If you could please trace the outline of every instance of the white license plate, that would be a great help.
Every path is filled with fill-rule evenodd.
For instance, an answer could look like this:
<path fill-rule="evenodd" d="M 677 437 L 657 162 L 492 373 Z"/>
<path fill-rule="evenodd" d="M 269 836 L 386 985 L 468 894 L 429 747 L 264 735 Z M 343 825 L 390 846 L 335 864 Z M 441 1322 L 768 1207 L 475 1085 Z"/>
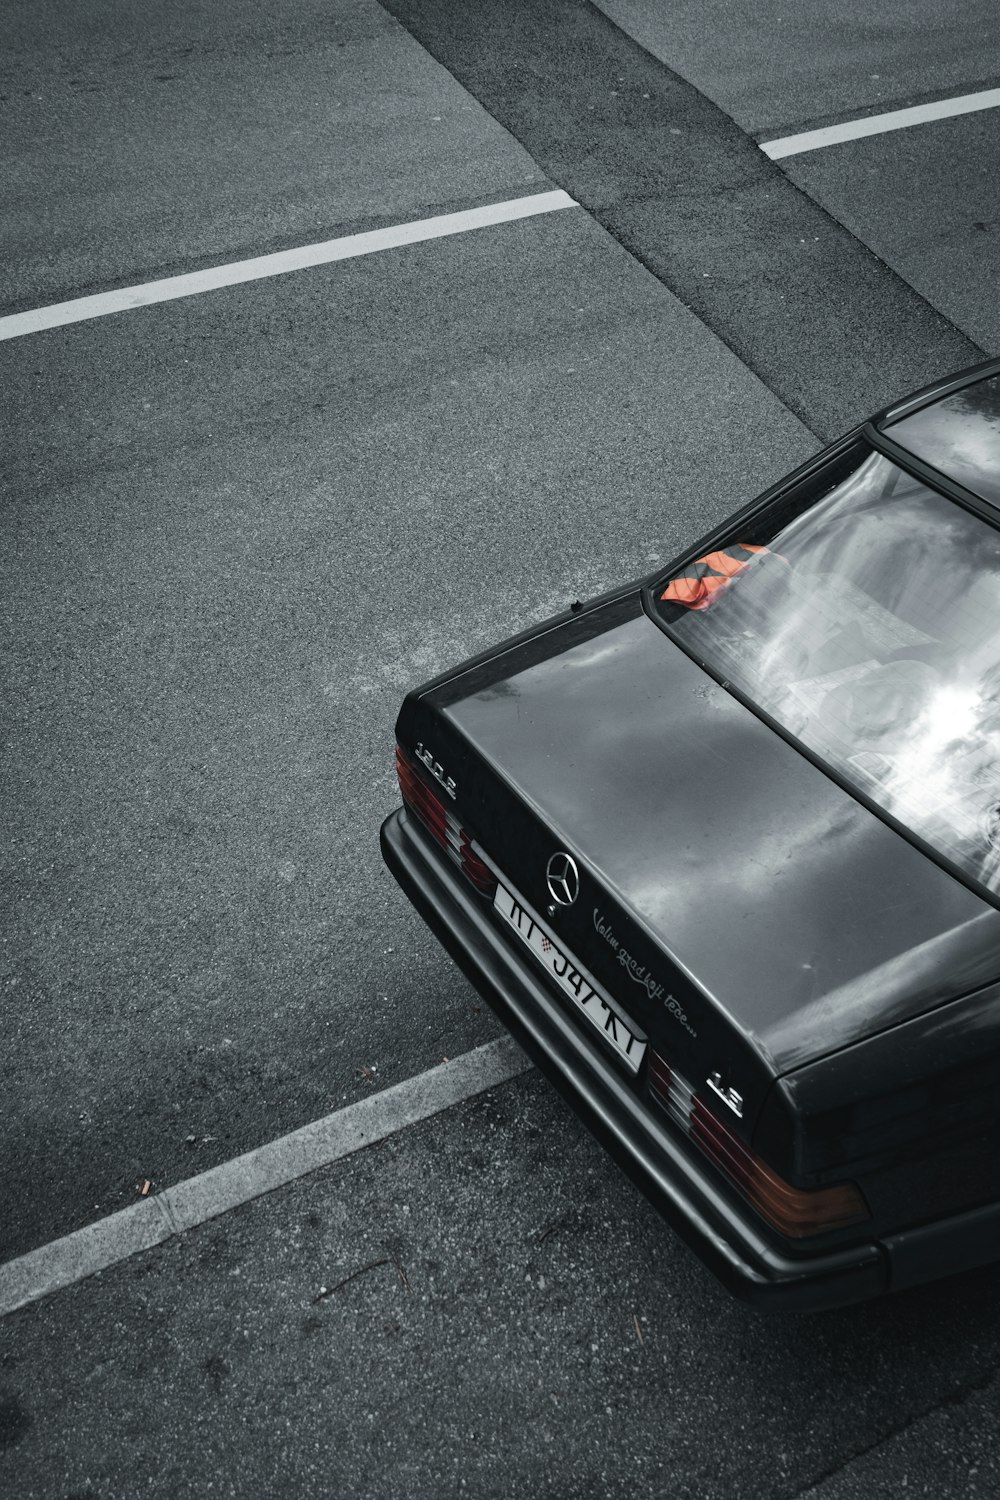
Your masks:
<path fill-rule="evenodd" d="M 627 1066 L 634 1072 L 638 1071 L 647 1044 L 632 1032 L 593 984 L 579 969 L 572 958 L 542 929 L 533 915 L 502 883 L 498 883 L 494 901 L 494 906 L 574 1004 L 611 1045 Z"/>

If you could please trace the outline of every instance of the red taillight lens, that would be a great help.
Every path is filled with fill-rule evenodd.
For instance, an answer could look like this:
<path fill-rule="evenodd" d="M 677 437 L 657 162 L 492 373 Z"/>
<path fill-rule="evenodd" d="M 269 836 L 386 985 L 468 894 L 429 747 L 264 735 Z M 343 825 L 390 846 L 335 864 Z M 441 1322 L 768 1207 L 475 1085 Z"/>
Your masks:
<path fill-rule="evenodd" d="M 650 1088 L 669 1109 L 670 1106 L 671 1073 L 668 1066 L 655 1050 L 650 1049 L 648 1059 L 648 1084 Z"/>
<path fill-rule="evenodd" d="M 404 801 L 417 815 L 435 838 L 448 852 L 457 851 L 459 832 L 457 821 L 449 817 L 449 810 L 439 795 L 434 792 L 418 774 L 402 749 L 396 746 L 396 765 L 400 788 Z M 454 837 L 450 825 L 451 820 L 455 822 Z"/>
<path fill-rule="evenodd" d="M 497 881 L 492 871 L 475 852 L 468 834 L 462 828 L 461 835 L 460 866 L 468 879 L 481 893 L 492 896 L 496 889 Z"/>
<path fill-rule="evenodd" d="M 447 803 L 443 794 L 439 793 L 421 776 L 405 750 L 396 745 L 396 765 L 401 793 L 407 806 L 420 820 L 449 856 L 459 867 L 475 888 L 485 895 L 493 895 L 497 883 L 492 871 L 475 852 L 471 836 L 461 825 L 454 811 Z"/>
<path fill-rule="evenodd" d="M 774 1228 L 787 1237 L 802 1238 L 850 1226 L 866 1219 L 869 1213 L 859 1190 L 852 1182 L 813 1190 L 795 1188 L 777 1175 L 716 1116 L 704 1098 L 697 1094 L 650 1048 L 647 1078 L 650 1090 L 690 1137 L 746 1196 L 760 1215 Z"/>

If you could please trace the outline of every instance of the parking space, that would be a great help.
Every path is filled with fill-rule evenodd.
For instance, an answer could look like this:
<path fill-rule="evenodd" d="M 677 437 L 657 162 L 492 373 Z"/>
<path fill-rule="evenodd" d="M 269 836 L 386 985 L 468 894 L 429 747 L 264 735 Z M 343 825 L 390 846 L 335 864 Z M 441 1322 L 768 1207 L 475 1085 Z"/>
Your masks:
<path fill-rule="evenodd" d="M 12 185 L 0 232 L 5 267 L 0 314 L 352 232 L 565 186 L 589 204 L 2 342 L 5 679 L 1 1085 L 5 1106 L 0 1263 L 215 1165 L 498 1036 L 498 1026 L 398 892 L 378 857 L 378 822 L 397 803 L 391 729 L 402 693 L 455 660 L 664 559 L 876 404 L 996 343 L 997 114 L 985 113 L 768 164 L 752 140 L 995 80 L 981 34 L 996 23 L 984 0 L 966 0 L 947 21 L 929 3 L 858 13 L 605 1 L 601 15 L 563 0 L 451 8 L 442 0 L 166 8 L 17 6 L 4 70 Z M 849 1496 L 863 1456 L 946 1405 L 991 1420 L 1000 1304 L 992 1271 L 861 1311 L 768 1323 L 727 1299 L 533 1074 L 0 1322 L 0 1486 L 20 1495 L 240 1493 L 795 1495 Z"/>
<path fill-rule="evenodd" d="M 638 573 L 812 449 L 813 440 L 704 328 L 582 212 L 571 211 L 24 338 L 0 346 L 18 449 L 10 456 L 7 536 L 15 566 L 7 602 L 16 625 L 11 734 L 7 747 L 10 1043 L 3 1068 L 8 1122 L 4 1251 L 13 1255 L 130 1200 L 145 1177 L 162 1186 L 321 1115 L 357 1093 L 418 1071 L 493 1034 L 493 1025 L 402 900 L 380 864 L 375 830 L 395 801 L 391 730 L 401 693 L 446 664 L 569 603 Z"/>
<path fill-rule="evenodd" d="M 729 2 L 652 6 L 637 0 L 602 0 L 601 9 L 644 47 L 699 88 L 757 140 L 767 141 L 832 124 L 995 88 L 1000 77 L 993 8 L 984 0 L 964 0 L 946 10 L 928 0 L 869 8 L 805 4 L 792 9 L 776 0 L 743 11 Z M 1000 134 L 1000 111 L 991 109 L 785 157 L 781 169 L 804 192 L 987 354 L 1000 346 L 1000 325 L 991 288 L 1000 269 L 1000 199 L 994 167 Z"/>
<path fill-rule="evenodd" d="M 856 1472 L 877 1484 L 879 1444 L 942 1404 L 948 1421 L 974 1423 L 980 1452 L 998 1396 L 994 1351 L 1000 1324 L 1000 1285 L 991 1271 L 872 1306 L 814 1317 L 759 1317 L 725 1296 L 536 1075 L 459 1108 L 0 1324 L 0 1357 L 11 1425 L 23 1435 L 0 1459 L 0 1475 L 23 1500 L 59 1495 L 242 1495 L 255 1490 L 376 1497 L 648 1495 L 728 1500 L 735 1495 L 836 1497 L 889 1491 L 851 1488 L 854 1458 L 877 1450 Z M 961 1473 L 954 1442 L 923 1473 Z"/>
<path fill-rule="evenodd" d="M 1000 348 L 1000 312 L 992 289 L 1000 269 L 1000 184 L 994 167 L 1000 147 L 1000 110 L 993 109 L 789 157 L 781 164 L 788 175 L 987 352 Z"/>
<path fill-rule="evenodd" d="M 418 40 L 524 144 L 541 167 L 729 346 L 820 439 L 831 440 L 866 415 L 947 370 L 970 365 L 984 352 L 772 162 L 732 117 L 674 67 L 656 58 L 591 6 L 572 0 L 508 0 L 501 13 L 487 0 L 467 0 L 459 12 L 450 0 L 383 0 Z M 714 39 L 723 56 L 740 45 L 732 27 Z"/>
<path fill-rule="evenodd" d="M 650 53 L 699 88 L 756 139 L 762 140 L 860 115 L 908 106 L 926 99 L 967 94 L 1000 83 L 1000 63 L 995 46 L 996 15 L 991 0 L 956 0 L 945 8 L 936 0 L 886 0 L 876 8 L 853 1 L 832 6 L 820 0 L 803 0 L 793 7 L 780 0 L 677 0 L 666 7 L 651 0 L 600 0 L 600 9 Z"/>
<path fill-rule="evenodd" d="M 85 11 L 23 0 L 7 9 L 0 87 L 4 100 L 7 167 L 0 235 L 0 311 L 8 312 L 225 261 L 538 190 L 539 172 L 525 152 L 372 0 L 338 0 L 338 4 L 187 4 L 159 8 L 90 4 Z"/>

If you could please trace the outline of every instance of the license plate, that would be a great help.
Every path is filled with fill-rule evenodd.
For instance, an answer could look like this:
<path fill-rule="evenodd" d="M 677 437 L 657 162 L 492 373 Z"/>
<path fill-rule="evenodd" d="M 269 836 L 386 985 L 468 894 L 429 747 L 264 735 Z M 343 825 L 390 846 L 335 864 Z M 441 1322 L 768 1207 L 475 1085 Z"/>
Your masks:
<path fill-rule="evenodd" d="M 604 1037 L 631 1071 L 638 1072 L 646 1045 L 645 1041 L 633 1033 L 590 980 L 583 974 L 572 958 L 539 924 L 530 910 L 499 882 L 493 902 L 495 908 L 580 1011 Z"/>

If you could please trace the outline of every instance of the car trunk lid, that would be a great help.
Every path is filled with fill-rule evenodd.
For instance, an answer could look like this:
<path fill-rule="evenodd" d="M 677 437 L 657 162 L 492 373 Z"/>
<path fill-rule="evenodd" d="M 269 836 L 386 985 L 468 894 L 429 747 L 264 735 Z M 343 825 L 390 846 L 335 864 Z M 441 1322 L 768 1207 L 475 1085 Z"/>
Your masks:
<path fill-rule="evenodd" d="M 400 720 L 400 738 L 426 745 L 457 783 L 457 808 L 496 865 L 538 911 L 552 905 L 545 874 L 550 855 L 564 848 L 580 865 L 580 897 L 550 916 L 558 936 L 607 989 L 650 1041 L 697 1088 L 713 1073 L 745 1101 L 743 1119 L 732 1122 L 747 1136 L 773 1078 L 924 1012 L 996 977 L 1000 914 L 893 830 L 704 672 L 643 613 L 639 596 L 632 594 L 545 631 L 409 699 Z"/>

